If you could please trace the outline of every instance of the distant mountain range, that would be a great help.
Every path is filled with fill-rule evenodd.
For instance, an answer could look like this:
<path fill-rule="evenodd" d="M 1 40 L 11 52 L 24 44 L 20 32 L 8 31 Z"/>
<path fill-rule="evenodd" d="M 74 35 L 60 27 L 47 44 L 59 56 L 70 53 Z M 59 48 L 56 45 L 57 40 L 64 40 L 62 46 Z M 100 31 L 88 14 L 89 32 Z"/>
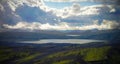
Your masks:
<path fill-rule="evenodd" d="M 20 40 L 25 41 L 23 40 L 27 41 L 44 39 L 90 39 L 103 40 L 107 40 L 113 42 L 119 42 L 120 40 L 120 30 L 93 30 L 79 31 L 80 30 L 72 31 L 61 31 L 47 30 L 36 31 L 32 32 L 26 31 L 21 31 L 16 30 L 12 31 L 0 32 L 0 40 L 7 41 L 14 41 L 18 40 L 22 41 Z M 70 35 L 79 35 L 77 36 L 68 36 Z"/>

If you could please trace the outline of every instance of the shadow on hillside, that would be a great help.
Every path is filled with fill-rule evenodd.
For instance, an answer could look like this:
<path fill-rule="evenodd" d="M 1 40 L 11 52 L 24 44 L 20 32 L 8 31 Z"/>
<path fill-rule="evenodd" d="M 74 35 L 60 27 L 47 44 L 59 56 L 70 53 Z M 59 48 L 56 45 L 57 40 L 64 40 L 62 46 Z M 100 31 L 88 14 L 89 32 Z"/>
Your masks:
<path fill-rule="evenodd" d="M 120 44 L 119 43 L 117 44 L 113 44 L 111 48 L 108 52 L 107 56 L 108 58 L 108 63 L 111 64 L 119 64 L 120 62 Z"/>

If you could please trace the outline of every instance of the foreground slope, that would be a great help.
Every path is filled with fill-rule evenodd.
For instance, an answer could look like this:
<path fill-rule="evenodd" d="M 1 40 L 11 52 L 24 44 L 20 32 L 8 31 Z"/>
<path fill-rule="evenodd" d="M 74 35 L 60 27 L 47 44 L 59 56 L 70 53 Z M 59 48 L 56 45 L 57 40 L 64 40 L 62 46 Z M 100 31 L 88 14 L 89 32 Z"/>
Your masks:
<path fill-rule="evenodd" d="M 8 43 L 4 44 L 0 43 L 1 44 L 0 47 L 0 63 L 3 64 L 119 64 L 120 62 L 120 57 L 119 53 L 120 55 L 120 50 L 119 46 L 120 46 L 119 44 L 114 44 L 110 45 L 110 44 L 99 45 L 95 44 L 91 44 L 90 48 L 88 45 L 88 44 L 81 45 L 77 44 L 54 44 L 56 43 L 52 44 L 54 43 L 40 44 L 33 44 L 17 43 Z M 13 44 L 11 45 L 8 44 Z"/>

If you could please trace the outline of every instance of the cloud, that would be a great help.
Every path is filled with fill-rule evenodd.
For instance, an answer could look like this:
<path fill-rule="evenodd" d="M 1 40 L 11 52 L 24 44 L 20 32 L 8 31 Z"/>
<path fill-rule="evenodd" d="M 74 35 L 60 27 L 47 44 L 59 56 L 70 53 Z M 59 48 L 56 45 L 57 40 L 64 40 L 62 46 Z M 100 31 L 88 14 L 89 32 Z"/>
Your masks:
<path fill-rule="evenodd" d="M 13 26 L 5 24 L 3 26 L 10 29 L 21 29 L 25 30 L 23 29 L 34 30 L 65 30 L 70 29 L 67 23 L 62 22 L 58 24 L 52 25 L 48 24 L 50 23 L 42 24 L 38 22 L 34 22 L 30 23 L 26 22 L 18 22 L 17 24 Z"/>
<path fill-rule="evenodd" d="M 43 1 L 50 2 L 98 2 L 101 3 L 99 2 L 104 3 L 116 3 L 120 1 L 118 0 L 45 0 Z"/>
<path fill-rule="evenodd" d="M 85 2 L 89 0 L 45 0 L 43 1 L 50 2 Z"/>
<path fill-rule="evenodd" d="M 20 16 L 13 11 L 14 9 L 15 8 L 11 5 L 14 5 L 14 3 L 10 3 L 12 4 L 10 5 L 7 3 L 11 0 L 7 1 L 9 0 L 4 0 L 0 1 L 0 23 L 5 24 L 3 23 L 13 24 L 19 21 L 20 20 L 21 22 L 21 20 Z"/>
<path fill-rule="evenodd" d="M 94 24 L 90 25 L 78 26 L 72 26 L 72 24 L 64 22 L 62 22 L 52 25 L 48 23 L 44 24 L 42 24 L 38 22 L 34 22 L 30 23 L 26 22 L 19 22 L 15 25 L 11 26 L 13 25 L 4 24 L 3 26 L 10 29 L 15 29 L 30 30 L 87 30 L 96 29 L 100 30 L 115 29 L 120 29 L 120 25 L 119 27 L 120 24 L 120 23 L 119 23 L 115 21 L 103 20 L 103 21 L 99 26 L 97 19 L 96 21 L 95 19 Z"/>
<path fill-rule="evenodd" d="M 3 5 L 0 4 L 0 10 L 4 12 L 5 10 L 3 6 Z"/>
<path fill-rule="evenodd" d="M 71 18 L 72 23 L 76 22 L 76 20 L 80 22 L 78 23 L 81 23 L 85 21 L 86 24 L 88 19 L 89 23 L 93 21 L 94 19 L 89 16 L 97 16 L 101 14 L 105 14 L 104 15 L 103 17 L 109 17 L 109 13 L 116 12 L 116 7 L 114 5 L 108 4 L 104 5 L 102 4 L 96 5 L 86 6 L 82 6 L 78 3 L 73 3 L 73 5 L 68 7 L 62 8 L 64 9 L 59 9 L 51 8 L 45 5 L 44 1 L 42 0 L 7 0 L 7 4 L 3 5 L 3 4 L 0 5 L 0 9 L 6 11 L 4 15 L 5 17 L 4 16 L 5 20 L 7 16 L 7 20 L 4 21 L 5 22 L 7 21 L 8 23 L 8 24 L 14 21 L 8 18 L 10 17 L 11 18 L 18 19 L 22 19 L 22 20 L 18 20 L 15 22 L 24 21 L 28 22 L 24 24 L 24 27 L 26 27 L 26 29 L 32 29 L 30 30 L 34 29 L 32 30 L 36 29 L 34 28 L 33 29 L 31 25 L 30 27 L 30 24 L 34 26 L 36 26 L 33 21 L 39 21 L 38 24 L 40 24 L 39 27 L 43 27 L 45 28 L 40 28 L 36 27 L 37 30 L 38 29 L 48 29 L 59 30 L 64 28 L 64 30 L 76 30 L 93 29 L 97 27 L 99 27 L 96 29 L 100 29 L 100 26 L 106 26 L 106 24 L 96 25 L 79 26 L 75 25 L 77 26 L 71 26 L 71 23 L 69 26 L 69 23 L 66 24 L 67 28 L 66 28 L 62 26 L 60 25 L 62 24 L 51 25 L 51 23 L 53 23 L 57 22 L 58 21 L 53 19 L 60 19 L 62 18 L 64 22 L 64 19 L 68 19 Z M 32 12 L 34 13 L 33 15 L 32 13 L 25 14 L 28 16 L 32 16 L 30 17 L 36 16 L 34 15 L 35 14 L 40 17 L 36 17 L 34 17 L 38 19 L 30 21 L 34 23 L 29 23 L 30 22 L 26 20 L 23 20 L 24 15 L 23 16 L 23 17 L 19 15 L 22 14 L 22 12 L 19 14 L 16 11 L 18 8 L 23 7 L 22 11 L 23 11 L 27 9 L 28 8 L 24 9 L 26 4 L 31 10 L 32 10 L 36 8 L 37 8 L 37 11 L 43 11 L 45 14 L 41 15 L 35 12 L 36 13 Z M 20 23 L 16 23 L 18 24 L 11 26 L 6 24 L 6 27 L 11 28 L 13 29 L 14 28 L 16 29 L 19 28 L 23 29 L 20 27 L 18 27 Z M 102 2 L 104 0 L 89 0 L 90 1 L 94 1 L 98 2 L 98 1 Z M 56 1 L 67 1 L 69 0 L 53 0 Z M 87 0 L 80 0 L 81 1 L 89 1 Z M 103 19 L 101 20 L 105 19 L 107 18 L 101 18 Z M 115 23 L 111 23 L 110 25 L 111 25 Z M 74 0 L 70 0 L 70 1 L 74 1 Z M 55 22 L 51 22 L 51 21 L 55 21 Z M 80 1 L 78 0 L 76 0 L 75 1 Z M 9 10 L 10 8 L 11 10 L 11 11 Z M 45 15 L 46 13 L 48 15 Z M 107 13 L 108 15 L 108 16 L 106 15 Z M 65 22 L 70 22 L 68 21 L 67 21 Z M 3 17 L 2 14 L 1 16 Z M 99 20 L 98 17 L 97 19 Z M 44 24 L 41 23 L 43 22 Z M 7 5 L 8 3 L 8 7 Z M 0 13 L 2 13 L 1 11 Z M 87 21 L 86 19 L 87 17 Z M 75 18 L 75 22 L 74 20 Z M 101 29 L 103 29 L 102 27 Z M 89 27 L 91 28 L 88 28 Z M 105 28 L 106 30 L 106 27 Z"/>
<path fill-rule="evenodd" d="M 51 8 L 48 8 L 44 5 L 43 0 L 2 0 L 4 1 L 0 2 L 0 23 L 3 22 L 1 23 L 14 24 L 17 22 L 22 21 L 28 21 L 25 19 L 23 19 L 27 17 L 27 16 L 32 18 L 29 19 L 28 17 L 28 20 L 35 21 L 46 22 L 44 23 L 49 22 L 54 22 L 54 20 L 51 20 L 57 17 L 51 13 L 50 12 L 52 11 L 48 12 L 50 9 Z M 47 19 L 48 20 L 45 19 L 46 17 Z M 21 8 L 23 9 L 20 9 Z M 22 15 L 24 16 L 21 16 Z M 32 19 L 34 20 L 31 20 Z"/>
<path fill-rule="evenodd" d="M 81 7 L 80 4 L 77 3 L 74 3 L 71 7 L 66 7 L 60 10 L 56 10 L 56 12 L 54 12 L 54 10 L 53 11 L 54 14 L 56 14 L 56 16 L 61 17 L 61 18 L 67 18 L 67 17 L 71 17 L 71 16 L 80 16 L 80 15 L 98 15 L 100 13 L 98 12 L 99 11 L 99 9 L 95 8 L 95 6 L 85 6 L 85 7 Z M 98 7 L 99 7 L 99 4 Z M 97 7 L 97 6 L 96 7 Z"/>
<path fill-rule="evenodd" d="M 101 13 L 109 13 L 117 11 L 116 10 L 113 5 L 107 5 L 109 4 L 105 5 L 102 4 L 100 5 L 84 6 L 80 6 L 80 4 L 78 3 L 73 3 L 73 5 L 68 7 L 63 7 L 65 8 L 59 9 L 53 8 L 46 6 L 43 0 L 9 0 L 8 3 L 8 4 L 12 11 L 17 11 L 15 10 L 21 6 L 24 6 L 25 3 L 27 6 L 34 7 L 39 7 L 39 8 L 47 13 L 52 13 L 58 17 L 65 18 L 67 18 L 73 16 L 89 15 L 97 15 Z M 47 1 L 57 1 L 59 2 L 66 1 L 64 2 L 69 1 L 102 1 L 100 0 L 44 0 Z"/>
<path fill-rule="evenodd" d="M 8 4 L 13 11 L 15 11 L 17 7 L 21 6 L 25 4 L 27 4 L 29 6 L 33 7 L 37 7 L 44 8 L 45 4 L 44 6 L 43 0 L 18 0 L 20 1 L 16 0 L 10 0 L 6 2 L 8 3 Z"/>
<path fill-rule="evenodd" d="M 64 16 L 62 17 L 68 17 L 72 15 L 74 16 L 75 14 L 75 16 L 78 15 L 88 15 L 99 14 L 99 10 L 100 10 L 104 7 L 101 3 L 101 5 L 97 5 L 89 6 L 81 7 L 79 3 L 73 3 L 73 5 L 68 7 L 62 8 L 64 9 L 59 9 L 51 8 L 45 5 L 44 1 L 42 0 L 21 0 L 17 1 L 15 0 L 12 0 L 8 1 L 8 3 L 10 7 L 14 12 L 16 9 L 17 8 L 20 6 L 24 5 L 24 3 L 31 7 L 38 7 L 43 10 L 47 12 L 51 12 L 55 14 L 57 15 L 55 16 L 62 16 L 60 17 Z M 86 0 L 46 0 L 49 1 L 61 1 L 59 2 L 66 1 L 88 1 Z M 114 10 L 112 4 L 111 7 L 112 8 L 108 7 L 112 10 L 111 11 L 112 13 L 115 9 Z M 102 1 L 100 0 L 87 0 L 90 1 Z M 101 11 L 103 12 L 106 10 Z"/>
<path fill-rule="evenodd" d="M 76 3 L 75 2 L 72 6 L 63 8 L 63 9 L 58 10 L 56 9 L 57 10 L 52 10 L 55 15 L 62 18 L 67 18 L 73 16 L 86 16 L 95 15 L 104 14 L 108 14 L 112 12 L 115 12 L 116 10 L 113 5 L 98 5 L 84 6 L 85 7 L 82 6 L 81 8 L 80 4 Z"/>
<path fill-rule="evenodd" d="M 6 0 L 3 2 L 2 3 L 7 3 L 11 9 L 12 11 L 16 11 L 17 8 L 21 6 L 24 6 L 25 3 L 27 5 L 31 7 L 39 7 L 41 9 L 45 10 L 45 11 L 50 11 L 48 10 L 49 8 L 44 4 L 43 0 Z M 1 2 L 0 2 L 1 3 Z"/>
<path fill-rule="evenodd" d="M 112 29 L 120 29 L 120 25 L 119 27 L 120 23 L 120 22 L 113 21 L 107 20 L 103 20 L 103 21 L 100 26 L 100 29 L 107 29 L 105 28 Z"/>

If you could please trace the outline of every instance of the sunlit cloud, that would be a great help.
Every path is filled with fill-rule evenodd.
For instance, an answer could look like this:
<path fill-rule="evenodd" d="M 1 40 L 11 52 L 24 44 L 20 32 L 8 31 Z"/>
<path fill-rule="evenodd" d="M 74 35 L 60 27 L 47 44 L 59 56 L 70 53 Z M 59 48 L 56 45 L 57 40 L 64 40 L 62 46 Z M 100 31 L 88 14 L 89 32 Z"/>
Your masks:
<path fill-rule="evenodd" d="M 21 6 L 25 4 L 27 4 L 29 6 L 33 7 L 37 7 L 44 8 L 45 7 L 45 3 L 44 5 L 43 0 L 18 0 L 20 1 L 16 0 L 9 0 L 8 3 L 8 4 L 13 11 L 15 11 L 17 7 Z"/>
<path fill-rule="evenodd" d="M 53 13 L 57 15 L 58 17 L 65 18 L 73 16 L 84 16 L 95 15 L 99 15 L 101 13 L 108 13 L 115 12 L 116 11 L 114 7 L 111 5 L 97 5 L 87 6 L 81 7 L 80 4 L 75 3 L 70 7 L 66 7 L 60 10 L 55 9 L 57 10 L 53 10 Z"/>
<path fill-rule="evenodd" d="M 115 21 L 103 20 L 103 22 L 99 25 L 96 19 L 94 22 L 94 24 L 90 25 L 88 25 L 84 26 L 86 25 L 82 26 L 71 26 L 71 24 L 70 23 L 62 22 L 61 22 L 57 24 L 52 25 L 48 23 L 44 24 L 42 24 L 38 22 L 34 22 L 30 23 L 26 22 L 19 22 L 15 25 L 11 26 L 13 25 L 4 24 L 3 26 L 10 29 L 15 29 L 30 30 L 87 30 L 96 29 L 100 30 L 113 29 L 120 28 L 119 25 L 120 23 L 119 23 Z"/>

